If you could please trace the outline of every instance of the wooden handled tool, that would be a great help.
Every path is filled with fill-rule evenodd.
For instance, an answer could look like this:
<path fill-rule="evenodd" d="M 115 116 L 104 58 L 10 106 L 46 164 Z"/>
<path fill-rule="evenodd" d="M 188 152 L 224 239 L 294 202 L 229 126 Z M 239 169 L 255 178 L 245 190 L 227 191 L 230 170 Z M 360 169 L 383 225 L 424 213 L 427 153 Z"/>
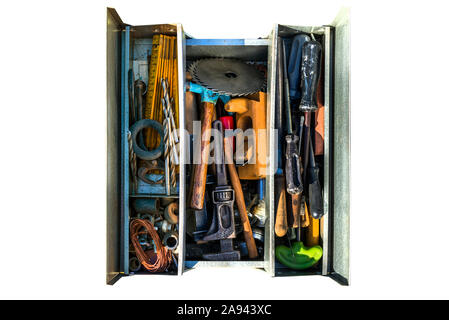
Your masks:
<path fill-rule="evenodd" d="M 214 110 L 214 104 L 209 102 L 202 102 L 201 125 L 201 162 L 195 165 L 193 175 L 193 183 L 191 203 L 191 207 L 197 210 L 201 210 L 203 208 L 206 185 L 207 169 L 208 164 L 207 161 L 209 156 L 210 150 L 211 127 Z"/>
<path fill-rule="evenodd" d="M 320 219 L 312 219 L 308 218 L 312 221 L 306 230 L 306 245 L 309 246 L 314 246 L 319 245 L 320 239 Z"/>
<path fill-rule="evenodd" d="M 233 160 L 233 154 L 232 150 L 233 137 L 226 137 L 224 140 L 226 162 L 230 179 L 235 193 L 235 198 L 239 212 L 240 217 L 243 227 L 243 232 L 249 255 L 249 258 L 253 259 L 258 257 L 258 253 L 257 249 L 253 235 L 252 229 L 248 218 L 247 213 L 243 192 L 238 174 L 235 166 Z"/>
<path fill-rule="evenodd" d="M 298 228 L 300 225 L 300 218 L 301 198 L 301 194 L 294 194 L 296 195 L 291 195 L 291 205 L 293 220 L 292 224 L 292 228 Z"/>
<path fill-rule="evenodd" d="M 278 188 L 274 188 L 278 191 L 277 192 L 275 200 L 277 205 L 276 209 L 275 232 L 276 236 L 281 237 L 286 236 L 288 229 L 287 214 L 286 199 L 285 180 L 285 176 L 278 176 L 275 178 L 275 182 Z"/>

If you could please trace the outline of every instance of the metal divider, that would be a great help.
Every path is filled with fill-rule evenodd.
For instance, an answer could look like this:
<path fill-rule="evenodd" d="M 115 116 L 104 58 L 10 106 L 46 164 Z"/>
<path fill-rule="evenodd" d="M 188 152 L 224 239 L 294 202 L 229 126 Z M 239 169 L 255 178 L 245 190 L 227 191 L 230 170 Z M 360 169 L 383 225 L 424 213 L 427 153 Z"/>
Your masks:
<path fill-rule="evenodd" d="M 185 94 L 184 90 L 185 80 L 185 72 L 184 72 L 186 63 L 185 48 L 185 35 L 181 24 L 177 24 L 177 52 L 178 74 L 178 85 L 179 113 L 180 145 L 180 160 L 179 191 L 179 232 L 178 275 L 182 275 L 184 271 L 185 261 L 185 249 L 186 245 L 185 241 L 186 225 L 186 167 L 185 163 L 186 151 L 186 144 L 184 132 L 185 132 Z"/>
<path fill-rule="evenodd" d="M 269 130 L 268 146 L 269 154 L 269 167 L 266 179 L 266 214 L 268 218 L 265 225 L 265 244 L 264 253 L 265 269 L 271 277 L 275 275 L 275 259 L 274 254 L 275 246 L 274 223 L 275 218 L 274 197 L 274 174 L 276 170 L 276 165 L 275 167 L 277 152 L 274 141 L 276 141 L 275 130 L 275 106 L 276 76 L 277 70 L 276 63 L 276 59 L 278 48 L 278 26 L 276 23 L 269 38 L 268 57 L 268 81 L 267 86 L 268 90 L 267 109 L 267 127 Z"/>
<path fill-rule="evenodd" d="M 121 140 L 122 174 L 121 178 L 122 198 L 121 204 L 122 220 L 122 232 L 123 236 L 122 251 L 122 257 L 123 271 L 125 275 L 129 275 L 129 147 L 128 142 L 129 120 L 129 103 L 128 80 L 128 75 L 130 56 L 130 28 L 128 25 L 124 31 L 124 35 L 122 45 L 122 97 L 121 120 Z"/>

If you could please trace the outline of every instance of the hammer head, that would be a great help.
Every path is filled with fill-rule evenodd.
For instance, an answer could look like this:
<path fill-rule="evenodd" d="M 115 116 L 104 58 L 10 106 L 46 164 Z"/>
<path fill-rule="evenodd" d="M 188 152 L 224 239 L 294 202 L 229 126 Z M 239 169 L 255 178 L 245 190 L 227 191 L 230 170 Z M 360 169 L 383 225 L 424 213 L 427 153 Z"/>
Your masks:
<path fill-rule="evenodd" d="M 223 102 L 225 104 L 230 100 L 230 96 L 225 95 L 221 95 L 218 93 L 204 87 L 195 83 L 190 82 L 186 84 L 186 89 L 192 92 L 200 94 L 201 98 L 201 102 L 207 102 L 211 103 L 215 105 L 218 99 L 220 98 Z"/>

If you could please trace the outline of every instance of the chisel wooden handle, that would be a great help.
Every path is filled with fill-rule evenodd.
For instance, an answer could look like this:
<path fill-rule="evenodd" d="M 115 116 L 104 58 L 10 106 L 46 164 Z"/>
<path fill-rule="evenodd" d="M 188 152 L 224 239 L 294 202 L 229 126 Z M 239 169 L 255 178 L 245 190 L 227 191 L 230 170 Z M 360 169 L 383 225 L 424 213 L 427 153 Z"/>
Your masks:
<path fill-rule="evenodd" d="M 201 127 L 201 163 L 195 165 L 194 169 L 193 178 L 193 185 L 191 203 L 191 207 L 197 210 L 202 210 L 204 203 L 204 199 L 206 186 L 207 170 L 208 163 L 207 162 L 209 156 L 210 150 L 211 126 L 213 116 L 214 112 L 214 104 L 207 102 L 202 102 Z"/>
<path fill-rule="evenodd" d="M 286 200 L 285 179 L 284 175 L 276 178 L 275 180 L 278 191 L 275 199 L 277 204 L 276 210 L 275 231 L 276 236 L 281 237 L 285 236 L 288 230 L 287 213 Z"/>
<path fill-rule="evenodd" d="M 253 259 L 258 257 L 258 253 L 257 249 L 253 235 L 251 226 L 248 218 L 247 213 L 243 192 L 238 174 L 235 166 L 233 161 L 232 142 L 233 137 L 226 137 L 225 140 L 225 150 L 226 162 L 230 179 L 234 190 L 235 196 L 235 201 L 236 201 L 240 217 L 243 227 L 243 232 L 249 255 L 249 258 Z"/>

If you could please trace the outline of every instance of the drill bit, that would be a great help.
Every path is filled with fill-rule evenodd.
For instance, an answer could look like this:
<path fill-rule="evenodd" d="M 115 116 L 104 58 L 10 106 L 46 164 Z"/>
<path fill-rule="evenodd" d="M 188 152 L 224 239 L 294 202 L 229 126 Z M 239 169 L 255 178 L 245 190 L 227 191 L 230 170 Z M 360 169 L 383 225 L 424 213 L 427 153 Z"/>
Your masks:
<path fill-rule="evenodd" d="M 132 136 L 130 131 L 128 131 L 127 140 L 128 138 L 129 154 L 129 159 L 131 171 L 132 182 L 131 187 L 132 185 L 132 191 L 134 192 L 136 191 L 137 183 L 137 158 L 135 153 L 133 149 Z"/>
<path fill-rule="evenodd" d="M 169 167 L 170 163 L 169 156 L 169 141 L 168 137 L 169 133 L 169 125 L 167 119 L 164 119 L 163 123 L 164 131 L 164 154 L 165 170 L 164 174 L 165 176 L 166 190 L 166 194 L 170 196 L 170 182 Z"/>
<path fill-rule="evenodd" d="M 173 131 L 174 139 L 175 143 L 179 143 L 179 139 L 178 136 L 176 132 L 176 127 L 174 119 L 172 107 L 171 107 L 173 99 L 170 99 L 168 93 L 169 90 L 167 81 L 163 78 L 161 81 L 163 89 L 163 93 L 164 97 L 163 98 L 165 101 L 166 107 Z"/>
<path fill-rule="evenodd" d="M 167 125 L 168 131 L 167 137 L 168 135 L 168 141 L 167 145 L 169 146 L 170 164 L 170 179 L 171 187 L 174 188 L 176 187 L 176 170 L 175 165 L 179 165 L 179 160 L 177 152 L 175 142 L 174 144 L 173 131 L 171 125 L 170 118 L 168 113 L 167 106 L 164 99 L 162 97 L 161 101 L 163 106 L 163 110 L 165 117 L 164 121 Z"/>
<path fill-rule="evenodd" d="M 164 99 L 161 99 L 163 107 L 163 111 L 166 119 L 167 119 L 169 131 L 168 136 L 169 134 L 169 139 L 170 149 L 173 154 L 174 160 L 173 160 L 175 165 L 179 165 L 179 159 L 176 146 L 174 134 L 175 132 L 172 127 L 169 115 L 168 107 Z"/>

